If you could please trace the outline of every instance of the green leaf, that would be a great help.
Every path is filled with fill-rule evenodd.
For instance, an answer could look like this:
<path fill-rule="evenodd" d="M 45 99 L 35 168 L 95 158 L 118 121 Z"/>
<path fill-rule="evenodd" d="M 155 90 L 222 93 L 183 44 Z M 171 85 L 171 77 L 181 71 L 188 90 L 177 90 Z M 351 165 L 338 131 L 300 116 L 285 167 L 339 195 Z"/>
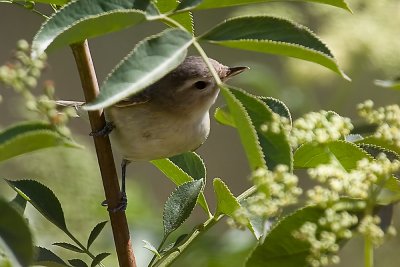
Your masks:
<path fill-rule="evenodd" d="M 152 160 L 151 163 L 161 171 L 165 175 L 175 184 L 179 186 L 187 182 L 191 182 L 195 179 L 192 177 L 173 162 L 169 159 L 160 159 L 158 160 Z M 209 214 L 209 210 L 208 205 L 204 196 L 203 192 L 201 192 L 199 199 L 199 203 L 206 213 Z"/>
<path fill-rule="evenodd" d="M 31 0 L 31 1 L 39 3 L 52 4 L 53 4 L 61 6 L 69 2 L 69 0 Z"/>
<path fill-rule="evenodd" d="M 176 11 L 180 11 L 189 10 L 194 8 L 203 2 L 203 0 L 181 0 L 179 3 L 179 4 L 176 9 Z"/>
<path fill-rule="evenodd" d="M 169 197 L 166 202 L 164 206 L 163 218 L 164 232 L 164 236 L 167 236 L 174 231 L 189 217 L 191 213 L 194 208 L 200 193 L 204 185 L 203 180 L 197 180 L 188 182 L 177 187 L 173 193 Z"/>
<path fill-rule="evenodd" d="M 2 161 L 30 152 L 41 149 L 58 146 L 73 147 L 78 148 L 79 146 L 71 140 L 57 132 L 52 125 L 41 122 L 23 122 L 9 127 L 0 132 L 0 161 Z"/>
<path fill-rule="evenodd" d="M 321 40 L 312 32 L 308 28 L 285 19 L 265 16 L 249 16 L 230 19 L 218 25 L 200 37 L 200 40 L 207 41 L 219 45 L 246 50 L 288 56 L 301 59 L 319 64 L 326 67 L 339 74 L 345 79 L 350 80 L 339 68 L 331 52 Z"/>
<path fill-rule="evenodd" d="M 74 267 L 88 267 L 88 265 L 83 261 L 79 259 L 72 259 L 67 261 Z"/>
<path fill-rule="evenodd" d="M 93 229 L 90 234 L 88 239 L 86 248 L 89 249 L 89 248 L 98 236 L 103 229 L 107 222 L 108 221 L 105 221 L 98 223 Z"/>
<path fill-rule="evenodd" d="M 268 266 L 269 267 L 304 267 L 308 266 L 306 258 L 309 254 L 310 245 L 307 243 L 293 237 L 292 233 L 300 227 L 303 223 L 308 222 L 317 223 L 318 219 L 324 214 L 324 210 L 316 207 L 306 207 L 295 212 L 279 221 L 267 235 L 263 243 L 256 247 L 248 259 L 245 266 L 250 267 Z"/>
<path fill-rule="evenodd" d="M 149 242 L 145 240 L 141 240 L 146 244 L 143 247 L 151 252 L 157 256 L 157 258 L 161 258 L 161 256 L 157 250 L 155 246 L 154 246 Z"/>
<path fill-rule="evenodd" d="M 358 146 L 359 147 L 375 158 L 380 154 L 382 153 L 386 155 L 386 156 L 390 161 L 399 160 L 400 160 L 400 155 L 395 152 L 376 145 L 359 143 Z"/>
<path fill-rule="evenodd" d="M 32 43 L 32 56 L 36 57 L 41 54 L 46 50 L 51 50 L 71 44 L 80 42 L 86 39 L 121 30 L 147 20 L 145 10 L 149 7 L 150 0 L 99 0 L 95 1 L 87 0 L 81 0 L 79 1 L 73 1 L 59 10 L 45 22 L 35 36 Z"/>
<path fill-rule="evenodd" d="M 373 136 L 368 136 L 361 140 L 354 142 L 357 144 L 365 144 L 378 146 L 383 148 L 394 152 L 398 154 L 400 154 L 400 147 L 396 146 L 394 143 L 389 141 L 382 138 L 378 138 Z"/>
<path fill-rule="evenodd" d="M 241 206 L 237 200 L 233 195 L 226 184 L 219 178 L 215 178 L 213 181 L 214 193 L 215 191 L 217 201 L 217 205 L 215 215 L 224 214 L 230 217 L 234 217 L 234 212 L 241 208 Z M 247 226 L 250 231 L 254 234 L 255 234 L 254 230 L 249 220 L 247 220 Z M 259 238 L 259 236 L 255 237 Z"/>
<path fill-rule="evenodd" d="M 292 167 L 292 152 L 286 134 L 282 131 L 277 133 L 272 131 L 263 132 L 260 127 L 266 123 L 273 122 L 273 113 L 266 103 L 257 97 L 250 94 L 242 90 L 230 88 L 231 91 L 245 108 L 257 133 L 257 136 L 261 146 L 264 159 L 269 169 L 274 169 L 276 165 L 281 164 L 287 165 L 291 171 Z"/>
<path fill-rule="evenodd" d="M 95 110 L 107 107 L 131 95 L 138 93 L 161 78 L 181 64 L 185 58 L 187 52 L 187 48 L 192 44 L 193 40 L 192 35 L 185 31 L 178 29 L 168 29 L 158 35 L 146 39 L 138 44 L 132 52 L 121 62 L 117 66 L 110 74 L 101 88 L 100 93 L 94 101 L 83 106 L 84 110 Z"/>
<path fill-rule="evenodd" d="M 58 246 L 71 251 L 79 253 L 85 253 L 85 251 L 75 245 L 65 242 L 55 242 L 57 243 L 53 243 L 53 245 Z"/>
<path fill-rule="evenodd" d="M 97 255 L 96 255 L 91 264 L 91 267 L 93 267 L 97 265 L 103 260 L 110 255 L 112 254 L 109 253 L 101 253 Z"/>
<path fill-rule="evenodd" d="M 34 180 L 22 180 L 14 181 L 6 180 L 10 187 L 23 197 L 30 203 L 48 220 L 65 232 L 68 232 L 63 212 L 61 205 L 59 201 L 53 192 L 47 187 Z"/>
<path fill-rule="evenodd" d="M 226 184 L 219 178 L 215 178 L 213 181 L 214 191 L 215 192 L 217 201 L 216 214 L 224 214 L 229 216 L 232 217 L 235 211 L 239 209 L 241 207 L 238 201 L 237 200 L 230 191 Z"/>
<path fill-rule="evenodd" d="M 386 88 L 388 88 L 396 90 L 400 90 L 400 80 L 396 79 L 397 80 L 375 80 L 375 85 Z"/>
<path fill-rule="evenodd" d="M 194 27 L 193 17 L 191 12 L 185 12 L 183 13 L 179 13 L 171 15 L 170 14 L 170 18 L 174 20 L 184 27 L 186 30 L 193 34 L 194 32 Z M 160 0 L 155 3 L 157 7 L 161 13 L 170 13 L 174 11 L 177 7 L 179 3 L 178 1 L 174 0 Z M 162 21 L 172 27 L 176 27 L 176 25 L 171 24 L 165 21 Z"/>
<path fill-rule="evenodd" d="M 10 203 L 19 213 L 22 217 L 23 216 L 26 206 L 27 201 L 20 195 L 18 193 L 16 196 Z"/>
<path fill-rule="evenodd" d="M 286 105 L 281 101 L 277 99 L 270 97 L 264 97 L 262 96 L 258 98 L 260 99 L 275 113 L 281 116 L 282 117 L 287 118 L 289 121 L 291 125 L 292 123 L 292 118 L 290 112 L 290 111 Z"/>
<path fill-rule="evenodd" d="M 36 247 L 36 256 L 37 254 L 34 264 L 37 265 L 51 267 L 68 266 L 61 258 L 51 251 L 45 248 L 41 247 Z"/>
<path fill-rule="evenodd" d="M 291 124 L 292 124 L 292 120 L 290 112 L 286 105 L 281 101 L 277 99 L 270 97 L 257 97 L 266 104 L 273 112 L 279 115 L 288 119 L 290 123 Z M 236 127 L 236 126 L 232 117 L 227 107 L 223 106 L 224 107 L 217 107 L 214 114 L 215 119 L 220 123 L 227 126 Z"/>
<path fill-rule="evenodd" d="M 227 106 L 222 106 L 224 107 L 217 107 L 214 114 L 214 119 L 215 117 L 216 121 L 222 124 L 227 126 L 236 127 L 234 120 L 231 115 Z"/>
<path fill-rule="evenodd" d="M 204 179 L 206 179 L 206 168 L 203 161 L 199 155 L 194 152 L 187 152 L 176 156 L 170 157 L 169 160 L 189 175 L 195 180 Z"/>
<path fill-rule="evenodd" d="M 220 87 L 222 95 L 224 97 L 233 119 L 234 123 L 237 127 L 241 142 L 244 147 L 248 161 L 252 170 L 255 170 L 262 167 L 266 167 L 266 163 L 263 155 L 262 150 L 257 134 L 256 130 L 253 125 L 250 117 L 246 109 L 243 105 L 235 96 L 229 88 L 224 86 Z"/>
<path fill-rule="evenodd" d="M 29 228 L 25 219 L 8 203 L 4 199 L 0 198 L 0 215 L 1 213 L 0 226 L 0 243 L 5 246 L 5 248 L 10 260 L 16 265 L 29 266 L 32 262 L 34 254 L 32 236 Z M 15 263 L 16 262 L 20 264 Z"/>
<path fill-rule="evenodd" d="M 204 0 L 202 4 L 197 7 L 199 9 L 203 9 L 218 8 L 238 5 L 242 5 L 254 3 L 276 2 L 276 0 L 217 0 L 219 1 L 213 0 Z M 283 1 L 297 1 L 312 2 L 330 5 L 342 8 L 351 12 L 350 8 L 348 6 L 345 1 L 341 0 L 280 0 Z"/>
<path fill-rule="evenodd" d="M 304 144 L 297 149 L 294 155 L 294 164 L 295 168 L 312 168 L 316 167 L 321 164 L 328 164 L 335 160 L 342 165 L 343 168 L 347 171 L 355 169 L 358 161 L 364 158 L 373 159 L 370 155 L 354 144 L 349 142 L 341 141 L 334 141 L 324 144 L 320 144 L 308 143 Z"/>

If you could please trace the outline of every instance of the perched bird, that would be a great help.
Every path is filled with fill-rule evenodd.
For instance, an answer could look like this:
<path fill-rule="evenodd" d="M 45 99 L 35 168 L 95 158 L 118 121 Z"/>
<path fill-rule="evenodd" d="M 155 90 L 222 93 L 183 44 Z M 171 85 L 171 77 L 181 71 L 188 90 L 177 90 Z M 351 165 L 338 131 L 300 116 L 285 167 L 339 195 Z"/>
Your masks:
<path fill-rule="evenodd" d="M 210 125 L 209 110 L 214 103 L 219 93 L 219 89 L 206 64 L 201 57 L 188 56 L 178 67 L 150 86 L 139 93 L 131 96 L 105 109 L 107 124 L 105 128 L 93 134 L 98 135 L 110 134 L 112 142 L 117 146 L 123 157 L 122 168 L 122 203 L 120 209 L 126 209 L 125 181 L 126 166 L 130 161 L 151 160 L 169 157 L 196 149 L 203 144 L 209 135 Z M 213 67 L 223 82 L 247 69 L 247 67 L 228 67 L 210 58 Z"/>

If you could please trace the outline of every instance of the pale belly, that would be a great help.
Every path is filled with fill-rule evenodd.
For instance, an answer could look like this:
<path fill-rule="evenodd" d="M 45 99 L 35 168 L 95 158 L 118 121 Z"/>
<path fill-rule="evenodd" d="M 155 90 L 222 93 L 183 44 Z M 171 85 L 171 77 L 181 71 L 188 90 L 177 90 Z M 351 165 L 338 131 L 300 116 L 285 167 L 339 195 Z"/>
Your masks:
<path fill-rule="evenodd" d="M 113 122 L 116 127 L 111 134 L 112 141 L 118 148 L 125 159 L 133 161 L 158 159 L 169 157 L 186 152 L 195 150 L 205 142 L 209 133 L 210 127 L 209 113 L 202 114 L 196 118 L 186 119 L 169 116 L 164 113 L 150 113 L 142 109 L 135 109 L 132 113 L 132 109 L 126 108 L 118 109 L 112 108 L 106 111 L 107 119 Z"/>

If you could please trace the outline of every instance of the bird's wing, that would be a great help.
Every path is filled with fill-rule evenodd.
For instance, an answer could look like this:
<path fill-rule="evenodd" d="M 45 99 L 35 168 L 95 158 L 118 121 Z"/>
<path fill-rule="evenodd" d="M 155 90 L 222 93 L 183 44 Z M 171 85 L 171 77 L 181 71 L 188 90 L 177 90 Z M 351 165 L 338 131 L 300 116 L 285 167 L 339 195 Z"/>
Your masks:
<path fill-rule="evenodd" d="M 130 96 L 120 101 L 114 105 L 114 106 L 122 108 L 124 107 L 128 107 L 145 103 L 149 102 L 151 99 L 148 88 L 146 89 L 141 92 L 137 94 Z"/>

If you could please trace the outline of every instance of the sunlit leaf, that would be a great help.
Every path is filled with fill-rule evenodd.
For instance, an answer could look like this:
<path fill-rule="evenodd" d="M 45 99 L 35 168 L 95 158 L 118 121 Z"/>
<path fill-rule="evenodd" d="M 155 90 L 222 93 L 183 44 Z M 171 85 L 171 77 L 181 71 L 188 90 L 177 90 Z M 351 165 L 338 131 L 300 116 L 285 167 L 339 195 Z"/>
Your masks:
<path fill-rule="evenodd" d="M 398 90 L 400 90 L 400 80 L 375 80 L 375 85 L 382 87 L 387 88 Z"/>
<path fill-rule="evenodd" d="M 185 31 L 178 29 L 169 29 L 160 34 L 146 39 L 138 44 L 123 61 L 118 64 L 108 77 L 101 88 L 100 93 L 94 101 L 82 107 L 87 110 L 93 110 L 105 108 L 131 95 L 138 93 L 167 74 L 178 66 L 185 58 L 187 52 L 187 48 L 192 44 L 193 40 L 192 35 Z"/>
<path fill-rule="evenodd" d="M 167 236 L 178 228 L 190 215 L 195 206 L 199 195 L 203 187 L 203 180 L 197 180 L 188 182 L 177 187 L 169 197 L 166 202 L 164 206 L 163 218 L 164 232 L 164 236 Z"/>
<path fill-rule="evenodd" d="M 45 22 L 35 36 L 32 45 L 32 56 L 35 57 L 46 51 L 82 41 L 86 39 L 117 31 L 137 24 L 146 20 L 146 10 L 150 5 L 150 0 L 99 0 L 95 1 L 87 0 L 82 0 L 78 1 L 73 1 L 59 10 Z"/>
<path fill-rule="evenodd" d="M 41 122 L 23 122 L 9 127 L 0 132 L 0 162 L 11 158 L 17 156 L 37 150 L 57 146 L 74 147 L 76 148 L 80 146 L 67 137 L 63 136 L 55 130 L 53 126 L 49 124 Z"/>
<path fill-rule="evenodd" d="M 198 6 L 198 9 L 202 9 L 217 8 L 232 6 L 238 5 L 242 5 L 254 3 L 276 2 L 278 0 L 217 0 L 219 1 L 213 0 L 203 0 L 202 4 Z M 312 2 L 330 5 L 342 8 L 346 10 L 351 11 L 350 9 L 344 0 L 279 0 L 282 1 L 297 1 Z"/>
<path fill-rule="evenodd" d="M 69 0 L 31 0 L 31 1 L 40 3 L 53 4 L 62 6 L 63 5 L 69 2 Z"/>
<path fill-rule="evenodd" d="M 333 159 L 334 160 L 341 164 L 345 170 L 349 171 L 356 168 L 358 161 L 364 158 L 371 160 L 372 158 L 369 154 L 358 147 L 354 144 L 349 142 L 341 141 L 333 141 L 325 144 L 320 144 L 308 143 L 304 144 L 297 149 L 294 155 L 294 166 L 297 168 L 313 168 L 318 166 L 318 165 L 331 163 Z"/>
<path fill-rule="evenodd" d="M 249 16 L 229 19 L 218 25 L 200 37 L 200 40 L 206 41 L 215 44 L 240 49 L 272 54 L 283 55 L 301 59 L 319 64 L 326 67 L 339 74 L 345 79 L 350 80 L 338 66 L 332 54 L 325 44 L 312 32 L 308 28 L 285 19 L 266 16 Z"/>
<path fill-rule="evenodd" d="M 159 258 L 161 257 L 155 246 L 154 247 L 151 243 L 146 240 L 141 240 L 146 244 L 143 247 L 148 250 L 154 254 Z"/>
<path fill-rule="evenodd" d="M 154 160 L 150 162 L 155 166 L 169 178 L 173 183 L 179 186 L 187 182 L 191 182 L 195 179 L 192 177 L 172 161 L 169 159 L 160 159 L 158 160 Z M 209 214 L 209 208 L 203 193 L 201 192 L 199 199 L 199 203 L 206 213 Z"/>
<path fill-rule="evenodd" d="M 180 11 L 193 9 L 193 8 L 197 6 L 203 2 L 203 0 L 181 0 L 179 4 L 176 9 L 176 11 Z"/>
<path fill-rule="evenodd" d="M 171 161 L 194 179 L 197 180 L 206 178 L 206 168 L 204 163 L 200 156 L 194 152 L 187 152 L 176 156 L 170 157 L 169 160 Z"/>

